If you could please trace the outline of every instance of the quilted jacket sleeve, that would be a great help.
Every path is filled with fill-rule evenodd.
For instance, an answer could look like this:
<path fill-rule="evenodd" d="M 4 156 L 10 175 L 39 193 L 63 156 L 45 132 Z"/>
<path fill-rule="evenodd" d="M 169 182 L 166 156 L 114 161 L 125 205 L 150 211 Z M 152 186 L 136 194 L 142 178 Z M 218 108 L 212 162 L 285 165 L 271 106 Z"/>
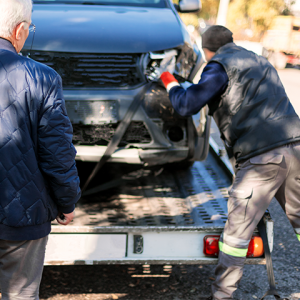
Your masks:
<path fill-rule="evenodd" d="M 38 135 L 38 156 L 40 168 L 46 177 L 51 189 L 53 199 L 58 206 L 58 210 L 64 213 L 71 213 L 75 208 L 75 204 L 79 199 L 81 195 L 77 170 L 75 163 L 75 159 L 76 151 L 72 143 L 72 135 L 73 131 L 72 126 L 67 114 L 63 97 L 61 79 L 58 74 L 53 81 L 51 86 L 41 105 L 39 114 Z"/>

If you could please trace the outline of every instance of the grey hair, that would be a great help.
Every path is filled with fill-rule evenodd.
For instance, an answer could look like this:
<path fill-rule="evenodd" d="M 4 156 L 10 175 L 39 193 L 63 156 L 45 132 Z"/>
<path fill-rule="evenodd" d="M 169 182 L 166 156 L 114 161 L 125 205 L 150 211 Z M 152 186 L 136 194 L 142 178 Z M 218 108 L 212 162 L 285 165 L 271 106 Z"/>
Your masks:
<path fill-rule="evenodd" d="M 25 21 L 29 24 L 31 20 L 32 4 L 32 0 L 0 0 L 0 37 L 7 38 L 11 36 L 16 26 L 22 22 Z"/>

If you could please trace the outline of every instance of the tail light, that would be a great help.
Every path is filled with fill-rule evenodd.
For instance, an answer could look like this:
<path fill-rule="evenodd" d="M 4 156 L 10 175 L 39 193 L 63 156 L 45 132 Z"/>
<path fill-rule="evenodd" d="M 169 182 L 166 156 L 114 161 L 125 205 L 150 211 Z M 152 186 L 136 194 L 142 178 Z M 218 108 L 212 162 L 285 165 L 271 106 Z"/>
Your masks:
<path fill-rule="evenodd" d="M 253 236 L 250 241 L 248 248 L 247 257 L 259 257 L 263 255 L 264 251 L 262 238 L 258 236 Z"/>
<path fill-rule="evenodd" d="M 203 251 L 206 256 L 217 257 L 219 253 L 219 243 L 220 235 L 208 235 L 204 237 L 204 249 Z M 263 255 L 264 251 L 262 238 L 258 236 L 253 236 L 250 241 L 248 248 L 247 257 L 259 257 Z"/>
<path fill-rule="evenodd" d="M 208 256 L 218 256 L 219 252 L 219 247 L 218 242 L 219 244 L 220 235 L 209 235 L 204 237 L 204 254 Z"/>

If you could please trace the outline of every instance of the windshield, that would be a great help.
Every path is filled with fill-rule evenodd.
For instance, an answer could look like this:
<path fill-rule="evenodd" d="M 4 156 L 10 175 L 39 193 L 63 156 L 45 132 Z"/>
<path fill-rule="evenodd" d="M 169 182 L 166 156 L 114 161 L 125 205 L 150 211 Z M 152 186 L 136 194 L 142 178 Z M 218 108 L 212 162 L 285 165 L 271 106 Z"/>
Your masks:
<path fill-rule="evenodd" d="M 34 0 L 33 2 L 36 4 L 72 4 L 93 5 L 104 5 L 131 6 L 152 7 L 158 7 L 162 8 L 166 7 L 165 0 Z"/>

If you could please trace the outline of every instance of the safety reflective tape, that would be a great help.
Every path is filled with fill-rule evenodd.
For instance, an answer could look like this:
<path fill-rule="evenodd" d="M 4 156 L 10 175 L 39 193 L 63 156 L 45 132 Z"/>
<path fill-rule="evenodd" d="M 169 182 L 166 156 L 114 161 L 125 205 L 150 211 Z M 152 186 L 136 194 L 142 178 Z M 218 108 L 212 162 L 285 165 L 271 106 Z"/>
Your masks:
<path fill-rule="evenodd" d="M 297 237 L 300 242 L 300 234 L 296 234 Z"/>
<path fill-rule="evenodd" d="M 296 234 L 300 234 L 300 228 L 294 228 L 294 230 Z"/>
<path fill-rule="evenodd" d="M 226 254 L 237 257 L 246 257 L 248 250 L 249 249 L 243 249 L 232 247 L 219 241 L 219 250 Z"/>

